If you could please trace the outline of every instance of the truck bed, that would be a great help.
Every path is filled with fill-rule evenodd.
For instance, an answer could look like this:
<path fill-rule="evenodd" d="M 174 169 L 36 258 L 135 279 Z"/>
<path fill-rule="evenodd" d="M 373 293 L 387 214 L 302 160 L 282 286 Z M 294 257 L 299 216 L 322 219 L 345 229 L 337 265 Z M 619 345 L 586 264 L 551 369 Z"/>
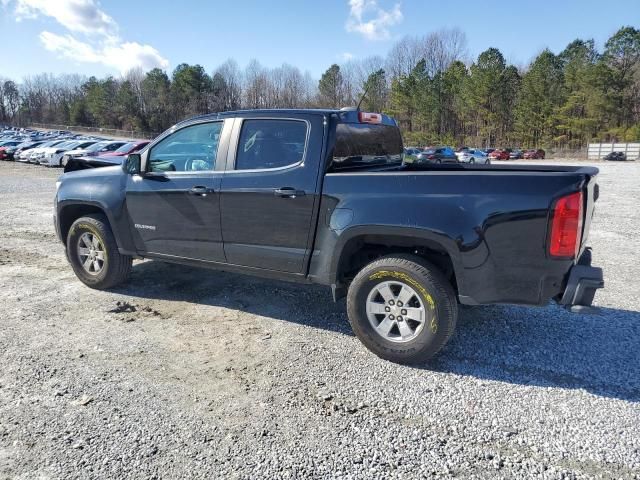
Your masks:
<path fill-rule="evenodd" d="M 599 170 L 593 167 L 542 165 L 446 165 L 402 166 L 364 171 L 345 171 L 327 174 L 324 181 L 321 209 L 324 213 L 325 225 L 319 224 L 317 245 L 327 252 L 340 247 L 359 231 L 379 232 L 380 236 L 405 229 L 418 236 L 425 247 L 440 245 L 450 259 L 457 281 L 458 294 L 461 301 L 468 304 L 513 303 L 544 305 L 563 291 L 567 273 L 575 261 L 550 258 L 548 254 L 548 229 L 553 203 L 561 196 L 580 190 L 585 194 L 585 202 L 581 251 L 584 250 L 598 189 L 595 179 Z M 312 264 L 312 274 L 332 276 L 333 271 L 324 272 L 326 258 Z"/>

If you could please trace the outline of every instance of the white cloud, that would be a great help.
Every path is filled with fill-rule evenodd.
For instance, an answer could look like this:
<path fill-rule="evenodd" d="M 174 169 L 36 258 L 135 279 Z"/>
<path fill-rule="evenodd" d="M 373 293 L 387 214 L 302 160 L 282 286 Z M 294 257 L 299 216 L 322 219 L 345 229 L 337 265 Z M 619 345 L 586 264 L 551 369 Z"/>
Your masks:
<path fill-rule="evenodd" d="M 353 59 L 355 56 L 355 55 L 349 52 L 344 52 L 339 55 L 339 58 L 345 61 L 349 61 Z"/>
<path fill-rule="evenodd" d="M 117 22 L 103 10 L 97 0 L 15 0 L 15 17 L 17 21 L 42 17 L 52 18 L 69 32 L 63 35 L 45 31 L 40 33 L 39 38 L 45 48 L 63 57 L 79 62 L 101 64 L 124 73 L 133 68 L 141 68 L 146 71 L 156 67 L 167 69 L 170 63 L 153 46 L 123 40 L 119 35 Z M 0 0 L 6 6 L 13 0 Z M 75 35 L 82 35 L 81 40 Z"/>
<path fill-rule="evenodd" d="M 118 70 L 123 74 L 132 69 L 139 67 L 146 71 L 156 67 L 167 69 L 170 63 L 161 56 L 157 50 L 149 45 L 144 45 L 134 42 L 128 42 L 109 44 L 99 47 L 95 47 L 88 43 L 80 41 L 69 35 L 64 36 L 45 31 L 38 36 L 47 50 L 58 53 L 62 56 L 76 61 L 90 63 L 99 63 Z"/>
<path fill-rule="evenodd" d="M 86 34 L 99 34 L 109 36 L 116 35 L 118 28 L 114 19 L 104 12 L 94 0 L 16 0 L 16 6 L 15 11 L 17 20 L 37 18 L 39 16 L 51 17 L 64 27 L 70 31 Z"/>
<path fill-rule="evenodd" d="M 350 13 L 345 27 L 348 32 L 362 34 L 367 40 L 384 40 L 390 37 L 390 27 L 400 23 L 403 19 L 403 15 L 399 3 L 396 3 L 391 9 L 387 10 L 379 7 L 376 0 L 349 0 Z"/>

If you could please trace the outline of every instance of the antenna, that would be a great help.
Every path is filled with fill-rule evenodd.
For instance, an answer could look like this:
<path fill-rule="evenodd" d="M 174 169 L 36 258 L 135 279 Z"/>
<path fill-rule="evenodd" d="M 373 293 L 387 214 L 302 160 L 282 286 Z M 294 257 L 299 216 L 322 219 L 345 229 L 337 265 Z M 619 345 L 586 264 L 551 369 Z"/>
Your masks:
<path fill-rule="evenodd" d="M 365 90 L 363 93 L 357 105 L 356 110 L 359 111 L 360 109 L 361 104 L 366 96 L 368 92 L 370 87 L 370 83 L 368 82 L 367 81 L 368 85 L 367 84 Z"/>

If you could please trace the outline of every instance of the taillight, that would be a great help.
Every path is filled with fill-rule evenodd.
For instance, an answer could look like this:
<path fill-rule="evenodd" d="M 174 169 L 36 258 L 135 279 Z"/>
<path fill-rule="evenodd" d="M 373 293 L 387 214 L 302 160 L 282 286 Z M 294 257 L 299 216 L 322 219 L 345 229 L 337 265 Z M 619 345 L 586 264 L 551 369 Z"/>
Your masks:
<path fill-rule="evenodd" d="M 367 123 L 378 124 L 382 122 L 382 115 L 378 113 L 362 112 L 358 112 L 358 116 L 359 122 L 363 123 Z"/>
<path fill-rule="evenodd" d="M 582 192 L 576 192 L 560 198 L 556 202 L 552 210 L 551 229 L 550 235 L 549 250 L 550 255 L 554 257 L 573 258 L 577 256 L 580 246 L 583 217 L 583 196 Z"/>

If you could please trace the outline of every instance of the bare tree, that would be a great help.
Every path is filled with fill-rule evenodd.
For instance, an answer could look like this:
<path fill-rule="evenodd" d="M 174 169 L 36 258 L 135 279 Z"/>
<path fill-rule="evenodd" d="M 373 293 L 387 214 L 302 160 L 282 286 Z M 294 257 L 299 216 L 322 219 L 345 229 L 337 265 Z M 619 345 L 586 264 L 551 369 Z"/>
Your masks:
<path fill-rule="evenodd" d="M 453 29 L 444 29 L 429 34 L 421 41 L 422 47 L 423 57 L 426 63 L 426 69 L 428 74 L 432 76 L 445 71 L 454 61 L 464 59 L 467 52 L 467 44 L 466 35 L 460 30 L 455 28 Z"/>
<path fill-rule="evenodd" d="M 219 74 L 224 82 L 224 89 L 221 94 L 222 106 L 222 110 L 234 110 L 242 107 L 242 74 L 235 60 L 229 59 L 217 68 L 214 73 L 214 77 Z"/>
<path fill-rule="evenodd" d="M 388 72 L 390 79 L 408 76 L 416 66 L 425 56 L 424 41 L 418 37 L 407 35 L 400 40 L 392 47 L 387 56 L 385 70 Z"/>
<path fill-rule="evenodd" d="M 451 63 L 457 60 L 465 60 L 467 56 L 467 42 L 465 34 L 457 28 L 436 31 L 421 37 L 413 36 L 406 36 L 400 40 L 392 47 L 387 56 L 385 68 L 390 82 L 395 78 L 408 76 L 422 59 L 426 62 L 426 73 L 432 76 L 447 69 Z"/>
<path fill-rule="evenodd" d="M 267 92 L 268 86 L 267 72 L 258 61 L 253 59 L 245 69 L 244 78 L 244 89 L 243 87 L 244 99 L 243 104 L 248 108 L 267 108 L 268 104 Z"/>

